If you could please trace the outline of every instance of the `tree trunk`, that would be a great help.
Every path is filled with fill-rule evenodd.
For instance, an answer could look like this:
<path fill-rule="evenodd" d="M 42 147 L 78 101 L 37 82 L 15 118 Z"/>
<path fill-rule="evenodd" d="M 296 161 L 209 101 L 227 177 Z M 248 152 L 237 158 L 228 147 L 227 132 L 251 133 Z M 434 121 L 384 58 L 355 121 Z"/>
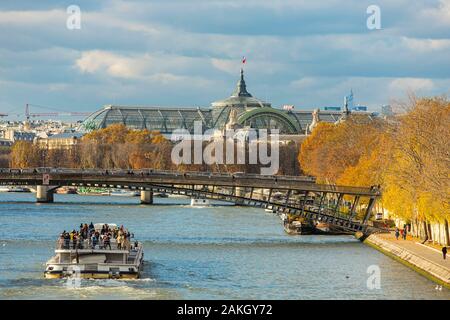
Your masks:
<path fill-rule="evenodd" d="M 450 241 L 449 230 L 448 220 L 446 219 L 444 220 L 445 236 L 445 244 L 446 246 L 450 245 Z"/>
<path fill-rule="evenodd" d="M 428 239 L 429 238 L 428 233 L 427 225 L 426 221 L 423 221 L 422 224 L 423 234 L 424 238 L 423 236 L 423 242 L 421 243 L 425 243 Z"/>
<path fill-rule="evenodd" d="M 431 224 L 429 223 L 427 223 L 428 231 L 428 233 L 429 239 L 433 241 L 434 244 L 434 242 L 433 233 L 431 228 Z"/>

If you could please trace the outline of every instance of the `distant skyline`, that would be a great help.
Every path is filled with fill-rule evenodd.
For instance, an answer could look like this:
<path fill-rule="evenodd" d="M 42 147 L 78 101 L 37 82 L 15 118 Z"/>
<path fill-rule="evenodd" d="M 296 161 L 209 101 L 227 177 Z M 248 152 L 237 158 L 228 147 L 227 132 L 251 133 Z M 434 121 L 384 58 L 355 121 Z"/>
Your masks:
<path fill-rule="evenodd" d="M 355 104 L 367 105 L 372 111 L 397 99 L 405 99 L 408 91 L 421 95 L 448 95 L 450 91 L 450 0 L 381 0 L 373 1 L 357 0 L 341 1 L 333 0 L 311 1 L 306 0 L 188 1 L 118 1 L 75 1 L 30 1 L 0 2 L 0 113 L 23 114 L 26 102 L 68 111 L 94 111 L 106 104 L 164 106 L 209 106 L 211 102 L 225 98 L 231 94 L 238 79 L 242 58 L 246 56 L 245 73 L 248 91 L 254 96 L 271 103 L 274 108 L 291 103 L 297 109 L 309 109 L 327 106 L 342 106 L 344 97 L 353 89 Z M 368 30 L 366 8 L 373 3 L 381 8 L 381 30 Z M 67 9 L 72 4 L 81 8 L 81 29 L 70 30 L 66 27 Z M 41 108 L 31 112 L 45 112 Z"/>

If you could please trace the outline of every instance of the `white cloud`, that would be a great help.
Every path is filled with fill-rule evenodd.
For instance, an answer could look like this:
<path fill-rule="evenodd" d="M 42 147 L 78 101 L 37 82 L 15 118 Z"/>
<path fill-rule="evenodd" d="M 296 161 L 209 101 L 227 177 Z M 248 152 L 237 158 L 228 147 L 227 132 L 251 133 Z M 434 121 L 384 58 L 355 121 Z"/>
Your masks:
<path fill-rule="evenodd" d="M 142 60 L 125 57 L 105 51 L 93 50 L 94 51 L 83 52 L 80 58 L 76 60 L 76 65 L 81 72 L 92 73 L 106 72 L 108 75 L 121 78 L 136 78 L 140 76 L 142 71 L 139 67 L 142 61 Z"/>
<path fill-rule="evenodd" d="M 63 22 L 62 26 L 65 27 L 65 22 L 68 16 L 64 10 L 60 9 L 52 9 L 54 10 L 26 11 L 0 11 L 0 23 L 9 26 L 15 25 L 24 26 L 43 26 L 41 25 L 57 21 L 59 22 Z"/>
<path fill-rule="evenodd" d="M 181 105 L 208 103 L 225 95 L 231 90 L 239 74 L 240 60 L 244 54 L 247 58 L 245 69 L 250 92 L 277 105 L 300 102 L 313 106 L 342 104 L 342 97 L 353 87 L 358 102 L 370 105 L 387 103 L 390 98 L 404 94 L 405 90 L 417 90 L 425 94 L 440 94 L 448 92 L 450 63 L 449 57 L 450 47 L 450 0 L 433 0 L 413 3 L 407 0 L 379 0 L 382 10 L 383 30 L 375 32 L 366 31 L 364 2 L 354 0 L 342 5 L 338 0 L 311 1 L 307 0 L 267 1 L 254 0 L 244 1 L 194 0 L 188 3 L 184 1 L 115 1 L 89 7 L 80 4 L 82 11 L 82 30 L 72 31 L 66 29 L 67 14 L 63 5 L 51 5 L 47 10 L 21 11 L 17 9 L 0 12 L 0 28 L 5 31 L 0 33 L 0 79 L 9 83 L 8 90 L 0 88 L 7 106 L 19 103 L 24 95 L 31 98 L 40 96 L 44 105 L 47 99 L 61 99 L 60 106 L 72 102 L 63 95 L 76 86 L 84 100 L 106 103 L 113 97 L 126 104 L 137 101 L 152 104 L 167 101 Z M 278 25 L 277 32 L 272 32 L 273 25 Z"/>
<path fill-rule="evenodd" d="M 237 61 L 232 60 L 228 59 L 223 59 L 211 58 L 211 62 L 212 66 L 219 70 L 223 71 L 230 74 L 235 74 L 236 70 L 239 65 Z"/>
<path fill-rule="evenodd" d="M 319 83 L 317 78 L 311 77 L 303 77 L 303 78 L 296 80 L 292 81 L 289 85 L 295 89 L 306 89 L 318 84 Z"/>
<path fill-rule="evenodd" d="M 417 51 L 426 52 L 444 50 L 450 50 L 450 39 L 429 39 L 407 38 L 405 37 L 401 39 L 405 43 L 406 47 L 417 52 Z"/>
<path fill-rule="evenodd" d="M 417 78 L 398 78 L 390 81 L 389 85 L 389 89 L 394 93 L 411 91 L 416 92 L 430 91 L 434 89 L 434 84 L 431 79 Z"/>
<path fill-rule="evenodd" d="M 450 26 L 450 0 L 439 0 L 439 5 L 431 8 L 424 9 L 422 15 L 423 16 L 431 22 L 440 24 L 446 26 Z"/>

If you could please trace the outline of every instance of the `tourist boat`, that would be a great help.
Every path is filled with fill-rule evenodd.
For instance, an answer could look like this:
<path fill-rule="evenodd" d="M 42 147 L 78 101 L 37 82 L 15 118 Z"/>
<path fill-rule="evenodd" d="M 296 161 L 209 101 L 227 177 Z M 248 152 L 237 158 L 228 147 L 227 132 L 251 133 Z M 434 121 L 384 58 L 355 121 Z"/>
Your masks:
<path fill-rule="evenodd" d="M 141 192 L 137 191 L 131 191 L 119 189 L 118 190 L 114 190 L 101 193 L 103 194 L 101 195 L 117 196 L 121 196 L 130 197 L 139 196 Z"/>
<path fill-rule="evenodd" d="M 104 248 L 101 240 L 93 247 L 89 240 L 85 240 L 81 243 L 73 244 L 73 241 L 59 239 L 55 251 L 55 255 L 51 259 L 47 261 L 44 276 L 50 279 L 58 278 L 75 277 L 97 279 L 134 279 L 139 278 L 142 270 L 144 253 L 142 243 L 135 241 L 133 243 L 127 244 L 125 248 L 119 248 L 115 239 L 111 238 L 110 244 L 111 248 Z M 104 224 L 99 223 L 94 225 L 95 230 L 99 232 Z M 117 225 L 113 224 L 107 224 L 112 230 L 117 229 Z"/>
<path fill-rule="evenodd" d="M 325 222 L 317 222 L 314 226 L 314 234 L 336 235 L 340 235 L 353 234 L 353 232 L 347 231 L 338 227 L 337 227 Z"/>
<path fill-rule="evenodd" d="M 76 191 L 78 195 L 95 196 L 105 195 L 106 189 L 104 188 L 100 188 L 82 187 L 78 187 Z"/>
<path fill-rule="evenodd" d="M 191 198 L 191 204 L 189 204 L 193 207 L 203 207 L 210 206 L 210 201 L 207 199 L 201 199 Z"/>
<path fill-rule="evenodd" d="M 289 215 L 285 215 L 285 217 L 281 220 L 283 220 L 283 224 L 284 230 L 287 234 L 292 235 L 302 235 L 313 234 L 314 229 L 311 223 L 309 223 L 306 219 L 299 217 L 292 217 Z"/>
<path fill-rule="evenodd" d="M 0 186 L 0 192 L 9 192 L 10 191 L 9 187 L 4 186 Z"/>
<path fill-rule="evenodd" d="M 27 193 L 31 192 L 29 188 L 17 186 L 12 186 L 14 187 L 9 187 L 9 192 L 18 192 L 23 193 L 23 192 Z"/>
<path fill-rule="evenodd" d="M 190 197 L 184 194 L 169 194 L 169 196 L 168 194 L 169 198 L 179 198 L 184 199 L 188 197 Z"/>
<path fill-rule="evenodd" d="M 160 192 L 162 193 L 156 193 L 155 192 L 154 197 L 164 198 L 166 198 L 169 196 L 164 192 Z"/>
<path fill-rule="evenodd" d="M 56 193 L 59 194 L 77 194 L 77 192 L 75 188 L 67 187 L 63 187 L 56 189 Z"/>

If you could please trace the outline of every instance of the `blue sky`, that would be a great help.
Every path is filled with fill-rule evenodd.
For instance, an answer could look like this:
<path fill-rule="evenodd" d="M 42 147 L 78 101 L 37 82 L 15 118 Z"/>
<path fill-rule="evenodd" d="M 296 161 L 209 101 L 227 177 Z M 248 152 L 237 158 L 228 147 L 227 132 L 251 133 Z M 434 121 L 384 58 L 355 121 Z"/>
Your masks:
<path fill-rule="evenodd" d="M 44 1 L 29 1 L 0 2 L 0 111 L 14 114 L 23 112 L 25 102 L 70 111 L 93 111 L 107 104 L 178 106 L 209 106 L 212 101 L 227 97 L 233 90 L 239 74 L 241 56 L 247 56 L 246 79 L 249 92 L 275 106 L 294 104 L 298 110 L 342 104 L 343 96 L 353 89 L 356 103 L 367 105 L 374 110 L 385 104 L 405 98 L 409 91 L 421 96 L 449 94 L 450 82 L 450 0 L 426 0 L 420 1 L 398 0 L 326 0 L 316 1 L 304 0 L 266 1 L 262 0 L 122 1 Z M 369 30 L 366 26 L 367 6 L 377 4 L 381 10 L 381 30 Z M 81 30 L 66 29 L 67 6 L 77 4 L 81 10 Z"/>

